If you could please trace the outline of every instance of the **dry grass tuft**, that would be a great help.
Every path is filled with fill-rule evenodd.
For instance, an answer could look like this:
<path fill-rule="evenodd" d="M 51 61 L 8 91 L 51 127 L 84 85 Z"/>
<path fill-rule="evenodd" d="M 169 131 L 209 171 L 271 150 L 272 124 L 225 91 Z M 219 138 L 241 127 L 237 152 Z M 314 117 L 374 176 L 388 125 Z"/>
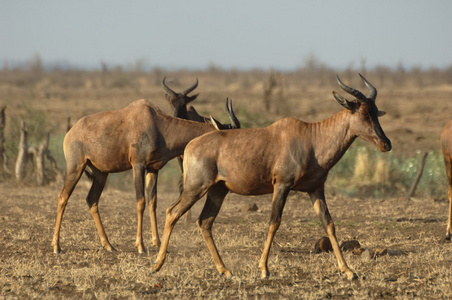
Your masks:
<path fill-rule="evenodd" d="M 376 184 L 388 185 L 390 182 L 390 170 L 388 161 L 382 158 L 383 157 L 378 157 L 375 166 L 374 175 L 373 173 L 372 181 Z"/>
<path fill-rule="evenodd" d="M 370 161 L 371 161 L 368 152 L 364 149 L 359 149 L 364 151 L 358 151 L 356 156 L 354 168 L 353 175 L 354 180 L 358 182 L 366 181 L 369 179 L 369 175 L 371 170 Z"/>

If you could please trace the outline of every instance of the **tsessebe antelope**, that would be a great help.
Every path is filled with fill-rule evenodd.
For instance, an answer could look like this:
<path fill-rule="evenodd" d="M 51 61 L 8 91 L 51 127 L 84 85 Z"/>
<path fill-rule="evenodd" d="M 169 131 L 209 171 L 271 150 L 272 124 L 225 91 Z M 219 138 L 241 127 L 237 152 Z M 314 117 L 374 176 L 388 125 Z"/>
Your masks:
<path fill-rule="evenodd" d="M 185 147 L 190 140 L 212 130 L 226 128 L 220 123 L 215 124 L 201 123 L 172 117 L 165 114 L 149 102 L 142 99 L 131 103 L 123 109 L 98 113 L 81 118 L 68 132 L 64 138 L 63 147 L 66 160 L 66 175 L 63 188 L 58 197 L 58 208 L 54 234 L 52 243 L 55 254 L 60 252 L 59 238 L 62 219 L 67 202 L 82 174 L 85 168 L 89 169 L 88 175 L 92 180 L 92 185 L 86 199 L 97 228 L 102 246 L 109 251 L 114 250 L 110 243 L 104 230 L 98 210 L 98 203 L 109 173 L 120 172 L 133 169 L 133 173 L 137 202 L 137 216 L 138 214 L 136 245 L 139 253 L 143 253 L 142 228 L 143 214 L 145 207 L 145 180 L 147 189 L 153 189 L 146 194 L 153 196 L 150 200 L 151 221 L 155 214 L 157 173 L 168 161 L 182 154 Z M 154 244 L 158 243 L 157 229 L 155 225 L 152 229 Z M 153 224 L 157 223 L 154 218 Z"/>
<path fill-rule="evenodd" d="M 385 113 L 377 109 L 375 102 L 377 91 L 364 77 L 360 75 L 370 91 L 367 97 L 357 90 L 347 86 L 337 77 L 338 83 L 342 89 L 357 98 L 350 101 L 333 92 L 335 98 L 345 109 L 318 123 L 306 123 L 296 118 L 285 118 L 265 128 L 246 129 L 211 132 L 192 140 L 187 146 L 184 152 L 183 192 L 176 203 L 167 209 L 165 226 L 162 241 L 153 271 L 158 271 L 165 261 L 170 235 L 177 221 L 199 199 L 207 193 L 206 203 L 197 221 L 198 227 L 207 245 L 219 273 L 231 276 L 230 270 L 226 268 L 219 254 L 212 236 L 211 228 L 226 195 L 229 191 L 243 195 L 257 195 L 273 193 L 271 214 L 268 235 L 259 264 L 262 277 L 269 277 L 268 260 L 271 245 L 275 234 L 280 225 L 285 201 L 290 190 L 307 192 L 331 242 L 340 269 L 351 279 L 357 277 L 347 265 L 338 246 L 334 225 L 325 201 L 324 186 L 329 171 L 340 159 L 355 139 L 359 137 L 372 143 L 382 152 L 391 151 L 391 143 L 381 128 L 378 117 Z"/>

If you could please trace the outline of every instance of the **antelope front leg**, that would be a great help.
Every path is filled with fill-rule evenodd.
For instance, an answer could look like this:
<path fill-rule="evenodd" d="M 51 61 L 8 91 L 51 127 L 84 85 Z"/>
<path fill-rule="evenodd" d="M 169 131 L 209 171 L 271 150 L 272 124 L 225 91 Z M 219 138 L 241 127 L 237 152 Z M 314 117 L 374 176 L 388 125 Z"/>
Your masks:
<path fill-rule="evenodd" d="M 322 189 L 313 193 L 308 193 L 314 206 L 314 210 L 319 217 L 326 231 L 331 243 L 335 255 L 338 263 L 339 269 L 346 274 L 349 279 L 358 279 L 357 275 L 348 267 L 343 257 L 342 253 L 338 244 L 335 232 L 335 227 L 332 219 L 329 213 L 325 199 L 323 187 Z"/>

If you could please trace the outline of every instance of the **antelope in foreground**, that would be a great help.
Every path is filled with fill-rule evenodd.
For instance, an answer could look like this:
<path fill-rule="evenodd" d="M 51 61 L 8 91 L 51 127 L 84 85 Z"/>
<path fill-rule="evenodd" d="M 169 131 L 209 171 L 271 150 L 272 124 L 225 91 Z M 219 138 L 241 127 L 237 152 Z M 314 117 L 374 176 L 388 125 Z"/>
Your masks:
<path fill-rule="evenodd" d="M 55 254 L 60 252 L 59 237 L 63 214 L 68 200 L 86 167 L 91 170 L 87 173 L 93 182 L 86 199 L 97 228 L 102 246 L 109 251 L 114 250 L 107 237 L 102 224 L 98 209 L 98 203 L 109 173 L 120 172 L 133 169 L 133 173 L 137 202 L 137 216 L 138 214 L 136 245 L 139 253 L 143 253 L 142 228 L 143 214 L 145 207 L 145 180 L 148 195 L 152 195 L 150 203 L 152 235 L 154 244 L 159 244 L 155 216 L 157 173 L 167 162 L 175 157 L 182 155 L 185 147 L 190 140 L 207 132 L 226 127 L 212 119 L 215 124 L 201 123 L 172 117 L 165 114 L 148 101 L 142 99 L 131 103 L 123 109 L 98 113 L 81 118 L 68 132 L 64 138 L 63 147 L 66 160 L 66 175 L 64 185 L 58 197 L 58 207 L 54 234 L 52 243 Z"/>
<path fill-rule="evenodd" d="M 448 218 L 445 241 L 451 241 L 452 221 L 452 120 L 450 120 L 445 126 L 442 131 L 440 137 L 440 142 L 441 148 L 443 155 L 448 183 L 449 188 L 448 189 L 449 211 Z"/>
<path fill-rule="evenodd" d="M 184 152 L 183 192 L 176 203 L 167 209 L 165 226 L 162 238 L 162 243 L 152 272 L 159 271 L 165 260 L 170 236 L 178 219 L 198 201 L 207 192 L 205 205 L 197 221 L 197 225 L 207 245 L 219 273 L 228 277 L 232 276 L 231 271 L 225 267 L 214 242 L 211 229 L 225 197 L 229 191 L 243 195 L 257 195 L 273 193 L 272 204 L 268 235 L 259 264 L 262 278 L 269 277 L 268 260 L 271 245 L 276 232 L 280 225 L 284 206 L 290 190 L 307 192 L 330 240 L 340 269 L 351 279 L 358 278 L 347 265 L 338 246 L 334 225 L 325 201 L 324 186 L 329 171 L 340 159 L 355 139 L 359 137 L 372 143 L 382 152 L 390 151 L 392 146 L 381 127 L 377 118 L 385 113 L 377 109 L 375 102 L 377 91 L 360 73 L 362 79 L 371 92 L 367 97 L 357 90 L 347 86 L 337 77 L 339 86 L 357 99 L 350 101 L 333 91 L 333 96 L 344 109 L 327 119 L 317 123 L 307 123 L 295 118 L 285 118 L 265 128 L 261 128 L 211 132 L 192 140 L 187 146 Z"/>

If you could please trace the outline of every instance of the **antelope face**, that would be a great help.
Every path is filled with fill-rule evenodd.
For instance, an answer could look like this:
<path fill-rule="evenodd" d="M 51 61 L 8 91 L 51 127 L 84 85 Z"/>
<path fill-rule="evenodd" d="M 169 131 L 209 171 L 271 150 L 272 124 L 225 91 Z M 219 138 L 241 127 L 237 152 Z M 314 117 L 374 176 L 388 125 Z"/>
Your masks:
<path fill-rule="evenodd" d="M 372 143 L 382 152 L 386 152 L 392 149 L 391 141 L 387 138 L 383 130 L 380 125 L 378 117 L 383 116 L 386 112 L 379 111 L 372 99 L 368 99 L 368 101 L 364 103 L 360 103 L 359 107 L 356 113 L 356 117 L 358 118 L 358 130 L 357 134 L 362 138 Z"/>
<path fill-rule="evenodd" d="M 186 119 L 188 118 L 187 113 L 187 104 L 193 101 L 197 98 L 198 94 L 191 96 L 187 95 L 196 88 L 198 84 L 198 78 L 193 85 L 181 93 L 176 93 L 166 85 L 165 81 L 166 77 L 162 80 L 162 86 L 164 90 L 165 90 L 167 94 L 165 96 L 170 105 L 173 112 L 173 116 L 176 117 Z"/>
<path fill-rule="evenodd" d="M 359 74 L 370 91 L 367 97 L 359 91 L 347 86 L 337 77 L 337 81 L 342 89 L 356 98 L 354 101 L 349 101 L 337 93 L 333 92 L 334 97 L 341 105 L 349 110 L 352 116 L 351 127 L 357 137 L 358 136 L 374 144 L 382 152 L 390 151 L 392 148 L 391 141 L 386 136 L 379 122 L 379 116 L 383 116 L 386 112 L 379 111 L 375 103 L 377 92 L 376 88 L 369 83 L 361 74 Z"/>

